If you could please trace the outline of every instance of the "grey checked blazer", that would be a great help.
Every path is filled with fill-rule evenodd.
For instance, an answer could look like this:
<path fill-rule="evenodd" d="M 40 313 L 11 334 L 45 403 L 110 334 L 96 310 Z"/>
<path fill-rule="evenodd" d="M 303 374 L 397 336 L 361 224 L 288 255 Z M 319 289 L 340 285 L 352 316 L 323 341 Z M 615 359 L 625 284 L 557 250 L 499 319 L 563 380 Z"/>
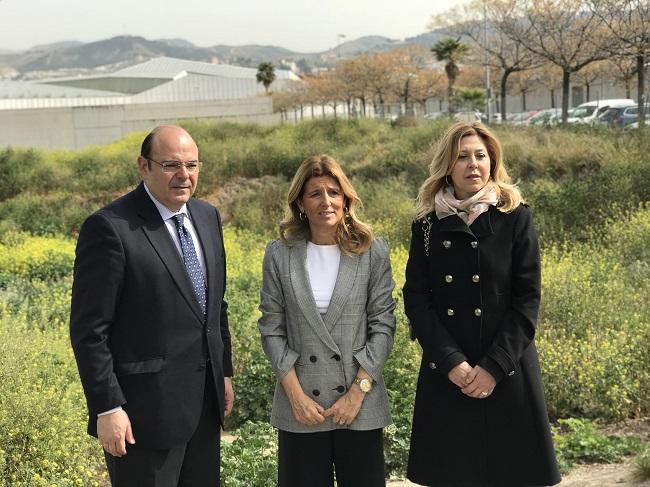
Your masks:
<path fill-rule="evenodd" d="M 381 428 L 391 423 L 388 399 L 382 375 L 383 366 L 392 348 L 395 327 L 393 289 L 388 247 L 385 241 L 376 238 L 368 251 L 360 255 L 348 256 L 342 252 L 336 283 L 327 313 L 321 317 L 315 303 L 306 266 L 306 243 L 303 239 L 286 245 L 280 241 L 269 242 L 264 259 L 260 310 L 263 314 L 258 323 L 261 334 L 263 348 L 270 361 L 277 378 L 271 417 L 272 426 L 291 432 L 316 432 L 343 428 L 365 430 Z M 374 388 L 367 394 L 356 418 L 348 427 L 335 424 L 328 417 L 324 423 L 314 426 L 303 425 L 295 419 L 290 403 L 280 382 L 290 369 L 294 366 L 300 384 L 307 395 L 327 409 L 339 399 L 352 384 L 360 365 L 373 377 Z"/>

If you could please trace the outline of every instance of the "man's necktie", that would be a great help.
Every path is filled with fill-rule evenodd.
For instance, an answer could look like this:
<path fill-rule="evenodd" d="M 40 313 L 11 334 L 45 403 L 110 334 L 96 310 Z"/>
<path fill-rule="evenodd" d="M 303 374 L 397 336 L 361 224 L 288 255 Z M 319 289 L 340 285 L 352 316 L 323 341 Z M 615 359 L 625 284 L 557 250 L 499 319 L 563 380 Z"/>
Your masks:
<path fill-rule="evenodd" d="M 199 304 L 204 314 L 206 313 L 206 286 L 204 277 L 193 242 L 192 236 L 183 225 L 185 214 L 178 214 L 173 217 L 179 237 L 183 259 L 186 269 L 192 284 Z"/>

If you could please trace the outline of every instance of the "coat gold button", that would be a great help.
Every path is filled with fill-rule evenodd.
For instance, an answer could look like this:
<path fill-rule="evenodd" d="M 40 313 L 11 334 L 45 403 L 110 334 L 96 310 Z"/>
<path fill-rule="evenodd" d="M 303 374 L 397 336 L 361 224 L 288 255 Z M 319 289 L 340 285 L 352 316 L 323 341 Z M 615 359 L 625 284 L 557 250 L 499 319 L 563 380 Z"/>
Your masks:
<path fill-rule="evenodd" d="M 442 243 L 444 248 L 447 249 L 449 249 L 450 248 L 452 244 L 451 241 L 447 240 L 444 240 Z"/>
<path fill-rule="evenodd" d="M 454 316 L 455 313 L 453 309 L 449 308 L 447 311 L 448 316 Z"/>
<path fill-rule="evenodd" d="M 478 244 L 478 242 L 476 241 L 472 241 L 470 244 L 473 249 L 477 248 Z"/>
<path fill-rule="evenodd" d="M 482 314 L 482 310 L 480 308 L 476 308 L 474 311 L 475 316 L 480 317 Z"/>
<path fill-rule="evenodd" d="M 453 281 L 453 276 L 451 275 L 446 275 L 445 278 L 445 282 L 448 283 L 452 283 Z"/>
<path fill-rule="evenodd" d="M 476 275 L 476 274 L 472 276 L 472 280 L 474 283 L 478 283 L 480 280 L 480 279 L 479 275 Z"/>

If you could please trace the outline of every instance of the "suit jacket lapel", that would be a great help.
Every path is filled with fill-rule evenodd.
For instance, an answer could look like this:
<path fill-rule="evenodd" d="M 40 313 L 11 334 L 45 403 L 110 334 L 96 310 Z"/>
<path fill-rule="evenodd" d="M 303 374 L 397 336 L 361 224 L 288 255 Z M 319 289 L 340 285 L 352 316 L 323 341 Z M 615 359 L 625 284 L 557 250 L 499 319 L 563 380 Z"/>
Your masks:
<path fill-rule="evenodd" d="M 192 285 L 181 257 L 175 245 L 170 236 L 166 226 L 153 202 L 148 195 L 142 184 L 136 189 L 137 195 L 136 210 L 139 216 L 144 220 L 142 228 L 149 241 L 173 279 L 179 290 L 202 324 L 203 320 L 203 313 L 197 301 Z"/>
<path fill-rule="evenodd" d="M 297 241 L 290 247 L 290 274 L 292 286 L 300 309 L 309 324 L 317 335 L 330 349 L 336 353 L 340 353 L 339 349 L 327 329 L 317 309 L 307 272 L 306 265 L 306 241 Z"/>
<path fill-rule="evenodd" d="M 323 319 L 327 329 L 331 332 L 341 315 L 343 308 L 349 297 L 353 287 L 356 277 L 359 260 L 359 256 L 349 256 L 341 252 L 340 262 L 335 286 L 328 309 Z"/>

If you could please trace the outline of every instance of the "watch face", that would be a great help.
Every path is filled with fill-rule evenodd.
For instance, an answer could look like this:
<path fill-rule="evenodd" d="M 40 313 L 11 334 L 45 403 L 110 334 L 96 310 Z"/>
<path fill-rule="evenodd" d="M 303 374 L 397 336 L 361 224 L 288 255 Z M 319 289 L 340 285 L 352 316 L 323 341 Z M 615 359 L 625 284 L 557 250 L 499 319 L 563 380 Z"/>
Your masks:
<path fill-rule="evenodd" d="M 361 390 L 366 393 L 370 391 L 372 387 L 370 381 L 367 379 L 362 379 L 359 384 Z"/>

